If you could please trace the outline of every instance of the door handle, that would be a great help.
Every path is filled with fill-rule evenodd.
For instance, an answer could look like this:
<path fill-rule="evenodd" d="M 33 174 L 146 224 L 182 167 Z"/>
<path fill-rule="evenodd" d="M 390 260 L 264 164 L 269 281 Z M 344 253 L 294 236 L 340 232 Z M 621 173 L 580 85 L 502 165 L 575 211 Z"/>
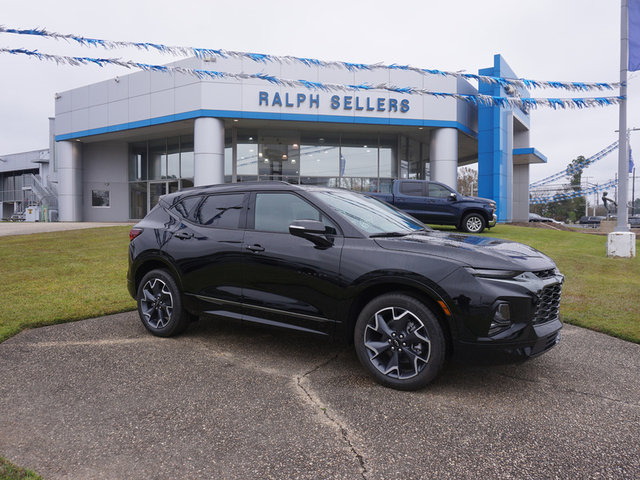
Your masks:
<path fill-rule="evenodd" d="M 266 249 L 265 248 L 259 245 L 255 244 L 256 245 L 247 245 L 246 248 L 251 251 L 254 252 L 262 252 Z"/>
<path fill-rule="evenodd" d="M 193 233 L 183 232 L 179 232 L 173 235 L 176 236 L 174 237 L 181 239 L 189 239 L 193 237 L 194 236 Z"/>

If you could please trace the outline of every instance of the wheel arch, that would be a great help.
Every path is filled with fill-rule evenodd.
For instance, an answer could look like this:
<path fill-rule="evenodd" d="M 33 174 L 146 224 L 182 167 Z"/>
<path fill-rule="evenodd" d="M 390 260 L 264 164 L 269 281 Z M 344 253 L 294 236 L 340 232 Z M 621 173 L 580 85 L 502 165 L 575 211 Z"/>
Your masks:
<path fill-rule="evenodd" d="M 151 271 L 157 269 L 167 270 L 171 275 L 178 286 L 182 291 L 182 286 L 180 277 L 174 266 L 173 266 L 169 260 L 161 256 L 154 256 L 156 255 L 141 259 L 135 269 L 134 279 L 134 287 L 137 293 L 141 281 L 146 274 Z"/>
<path fill-rule="evenodd" d="M 352 345 L 356 321 L 360 312 L 373 299 L 381 295 L 391 293 L 405 294 L 422 302 L 435 314 L 445 337 L 447 357 L 453 352 L 453 327 L 454 323 L 450 305 L 436 290 L 426 285 L 404 280 L 396 279 L 394 280 L 387 280 L 370 285 L 360 291 L 350 306 L 346 321 L 345 338 L 348 343 Z M 440 302 L 442 302 L 449 312 L 447 315 Z"/>
<path fill-rule="evenodd" d="M 459 226 L 462 226 L 462 223 L 465 217 L 470 214 L 475 213 L 480 215 L 484 219 L 486 224 L 488 224 L 490 220 L 488 216 L 487 212 L 480 208 L 476 207 L 471 207 L 464 209 L 460 217 Z"/>

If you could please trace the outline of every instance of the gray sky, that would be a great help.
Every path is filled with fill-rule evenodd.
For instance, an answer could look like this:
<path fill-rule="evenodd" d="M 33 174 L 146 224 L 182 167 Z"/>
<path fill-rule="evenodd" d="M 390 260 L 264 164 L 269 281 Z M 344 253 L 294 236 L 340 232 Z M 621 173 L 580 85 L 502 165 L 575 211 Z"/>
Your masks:
<path fill-rule="evenodd" d="M 106 3 L 75 0 L 36 0 L 28 1 L 0 0 L 2 26 L 16 28 L 45 28 L 50 31 L 114 40 L 140 41 L 179 45 L 370 63 L 382 62 L 473 73 L 492 65 L 494 53 L 501 53 L 519 76 L 539 80 L 615 82 L 619 80 L 620 48 L 620 1 L 584 0 L 538 0 L 526 2 L 507 0 L 421 0 L 417 1 L 329 0 L 310 2 L 287 0 L 216 1 L 112 0 Z M 6 154 L 48 147 L 48 117 L 54 115 L 54 93 L 107 79 L 128 71 L 115 67 L 101 68 L 94 66 L 70 67 L 4 54 L 0 55 L 0 153 Z M 578 155 L 589 157 L 617 139 L 618 107 L 557 111 L 541 108 L 532 114 L 531 144 L 549 158 L 548 164 L 531 167 L 532 181 L 559 171 Z M 116 57 L 147 63 L 168 63 L 176 58 L 131 50 L 87 49 L 63 42 L 0 33 L 0 47 L 37 49 L 46 54 Z M 628 127 L 640 127 L 640 71 L 629 76 Z M 602 182 L 614 177 L 617 167 L 617 152 L 587 169 L 584 174 Z M 532 97 L 555 97 L 565 95 L 558 90 L 531 90 Z M 636 162 L 640 167 L 640 131 L 631 135 L 631 147 L 637 146 Z M 590 96 L 617 95 L 613 92 L 584 94 Z"/>

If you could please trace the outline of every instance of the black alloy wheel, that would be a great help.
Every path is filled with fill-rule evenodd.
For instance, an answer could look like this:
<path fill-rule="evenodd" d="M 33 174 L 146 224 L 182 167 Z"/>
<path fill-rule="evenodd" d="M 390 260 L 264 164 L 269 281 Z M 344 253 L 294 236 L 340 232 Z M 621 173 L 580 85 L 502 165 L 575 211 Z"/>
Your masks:
<path fill-rule="evenodd" d="M 177 334 L 184 330 L 188 325 L 190 317 L 188 313 L 182 309 L 181 295 L 175 281 L 167 271 L 158 269 L 151 271 L 144 276 L 138 287 L 137 295 L 138 313 L 145 328 L 155 335 L 165 337 Z"/>
<path fill-rule="evenodd" d="M 430 309 L 414 297 L 398 293 L 379 296 L 366 305 L 360 314 L 356 323 L 354 334 L 355 349 L 361 363 L 378 382 L 386 386 L 401 390 L 418 390 L 433 381 L 442 369 L 445 358 L 445 342 L 443 333 L 436 317 Z"/>
<path fill-rule="evenodd" d="M 471 213 L 464 216 L 461 225 L 463 231 L 474 234 L 479 234 L 484 230 L 486 226 L 486 222 L 484 218 L 481 214 L 475 213 Z"/>

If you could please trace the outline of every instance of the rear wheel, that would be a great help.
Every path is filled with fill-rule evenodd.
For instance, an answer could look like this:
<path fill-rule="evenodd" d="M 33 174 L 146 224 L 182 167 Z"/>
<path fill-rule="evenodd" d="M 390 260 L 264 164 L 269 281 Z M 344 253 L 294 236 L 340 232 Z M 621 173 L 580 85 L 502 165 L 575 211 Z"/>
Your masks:
<path fill-rule="evenodd" d="M 165 337 L 175 335 L 183 331 L 191 321 L 191 316 L 183 310 L 180 292 L 174 279 L 166 270 L 157 269 L 149 272 L 144 276 L 138 287 L 137 295 L 138 313 L 145 328 L 155 335 Z"/>
<path fill-rule="evenodd" d="M 440 372 L 444 364 L 445 356 L 445 339 L 441 328 L 436 317 L 430 309 L 417 299 L 403 294 L 385 294 L 374 299 L 362 310 L 357 320 L 354 333 L 355 350 L 361 363 L 376 380 L 383 385 L 400 390 L 417 390 L 429 384 Z"/>
<path fill-rule="evenodd" d="M 486 222 L 484 218 L 481 214 L 475 213 L 470 213 L 465 215 L 462 221 L 461 226 L 462 230 L 469 233 L 476 234 L 480 233 L 484 230 L 486 226 Z"/>

